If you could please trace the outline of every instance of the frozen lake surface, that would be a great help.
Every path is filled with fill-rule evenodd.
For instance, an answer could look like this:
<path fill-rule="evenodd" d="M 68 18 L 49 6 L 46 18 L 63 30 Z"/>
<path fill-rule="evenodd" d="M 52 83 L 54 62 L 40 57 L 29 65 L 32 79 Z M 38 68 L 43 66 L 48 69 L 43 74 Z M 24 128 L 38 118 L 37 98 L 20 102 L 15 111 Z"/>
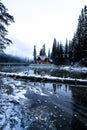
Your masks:
<path fill-rule="evenodd" d="M 10 77 L 1 75 L 0 78 L 0 130 L 87 130 L 87 85 L 74 85 L 52 82 L 54 83 L 34 82 L 30 82 L 29 80 L 23 79 L 12 78 Z M 6 72 L 22 74 L 21 73 L 28 75 L 30 74 L 41 75 L 51 75 L 54 70 L 58 70 L 57 71 L 56 75 L 61 70 L 64 71 L 64 76 L 68 77 L 69 76 L 69 69 L 70 69 L 72 74 L 74 73 L 74 70 L 68 67 L 65 69 L 61 67 L 60 70 L 58 68 L 53 66 L 47 68 L 47 66 L 42 67 L 42 66 L 36 67 L 38 66 L 30 66 L 28 67 L 7 67 L 1 68 L 1 71 Z M 79 75 L 84 77 L 84 75 L 87 76 L 86 69 L 86 68 L 81 69 L 83 70 L 79 69 L 75 72 L 76 74 L 78 70 Z M 83 73 L 83 75 L 81 75 L 81 70 Z M 65 75 L 65 70 L 66 71 L 66 75 Z M 37 72 L 39 71 L 40 73 Z"/>

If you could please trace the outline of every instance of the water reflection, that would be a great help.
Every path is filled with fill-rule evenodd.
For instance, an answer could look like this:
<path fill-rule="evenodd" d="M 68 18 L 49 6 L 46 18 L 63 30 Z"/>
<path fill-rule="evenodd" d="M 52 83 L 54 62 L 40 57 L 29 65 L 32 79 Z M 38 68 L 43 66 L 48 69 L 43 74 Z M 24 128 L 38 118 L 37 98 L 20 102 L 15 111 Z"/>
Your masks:
<path fill-rule="evenodd" d="M 74 85 L 70 86 L 72 92 L 72 96 L 76 104 L 81 105 L 83 105 L 87 107 L 87 90 L 86 86 L 72 86 Z"/>
<path fill-rule="evenodd" d="M 53 89 L 55 95 L 56 93 L 56 83 L 53 83 Z"/>
<path fill-rule="evenodd" d="M 69 88 L 67 84 L 66 83 L 64 87 L 62 84 L 53 83 L 52 85 L 53 87 L 53 93 L 56 94 L 56 91 L 60 90 L 60 91 L 64 90 L 64 93 L 69 92 Z"/>
<path fill-rule="evenodd" d="M 51 110 L 49 111 L 48 112 L 49 116 L 50 116 L 50 111 L 53 111 L 52 109 L 55 109 L 51 106 L 52 104 L 57 107 L 54 107 L 62 110 L 60 114 L 58 115 L 58 113 L 55 113 L 53 117 L 52 118 L 52 119 L 50 118 L 50 121 L 54 121 L 54 124 L 58 127 L 56 128 L 60 129 L 59 126 L 60 124 L 58 122 L 59 120 L 59 115 L 60 115 L 61 115 L 62 119 L 60 120 L 65 121 L 63 119 L 67 120 L 65 122 L 68 122 L 69 120 L 69 124 L 65 123 L 64 125 L 64 122 L 63 122 L 61 126 L 62 128 L 62 130 L 86 130 L 87 128 L 87 97 L 87 90 L 86 86 L 77 86 L 65 84 L 51 83 L 43 83 L 45 84 L 41 83 L 42 84 L 38 83 L 37 84 L 33 84 L 39 87 L 44 95 L 48 95 L 47 97 L 43 97 L 44 100 L 43 101 L 39 94 L 39 96 L 37 96 L 37 99 L 41 100 L 40 101 L 40 102 L 39 106 L 40 105 L 44 103 L 45 107 L 46 105 L 46 109 L 49 109 L 49 106 Z M 43 114 L 45 111 L 47 110 L 43 110 Z M 51 105 L 48 103 L 51 102 Z M 38 87 L 37 89 L 39 90 Z M 37 102 L 38 102 L 38 101 L 34 101 Z M 56 119 L 55 117 L 56 114 Z M 36 100 L 36 96 L 35 99 Z M 43 103 L 41 103 L 42 101 Z M 45 101 L 47 102 L 44 102 Z"/>
<path fill-rule="evenodd" d="M 72 126 L 73 130 L 78 130 L 76 129 L 82 130 L 86 130 L 87 128 L 87 86 L 79 86 L 81 85 L 77 86 L 70 85 L 69 87 L 70 87 L 72 94 L 72 100 L 74 101 L 73 103 L 73 107 L 72 111 L 73 109 L 73 113 Z"/>
<path fill-rule="evenodd" d="M 82 124 L 84 123 L 80 121 L 78 117 L 74 116 L 73 116 L 71 124 L 72 130 L 87 130 L 87 126 L 84 124 Z"/>

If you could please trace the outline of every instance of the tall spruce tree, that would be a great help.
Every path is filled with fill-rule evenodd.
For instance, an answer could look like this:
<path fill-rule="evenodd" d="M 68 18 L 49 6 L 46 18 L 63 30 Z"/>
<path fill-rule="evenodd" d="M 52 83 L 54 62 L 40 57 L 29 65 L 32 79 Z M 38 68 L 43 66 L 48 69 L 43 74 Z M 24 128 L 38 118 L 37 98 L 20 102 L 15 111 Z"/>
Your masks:
<path fill-rule="evenodd" d="M 87 6 L 85 6 L 84 9 L 84 33 L 83 38 L 82 51 L 82 58 L 87 58 Z"/>
<path fill-rule="evenodd" d="M 65 52 L 64 56 L 66 60 L 68 57 L 68 50 L 69 52 L 68 48 L 69 50 L 68 45 L 68 40 L 66 38 L 65 48 Z"/>
<path fill-rule="evenodd" d="M 48 58 L 51 59 L 51 53 L 49 48 L 48 51 Z"/>
<path fill-rule="evenodd" d="M 37 58 L 36 60 L 37 56 L 36 47 L 34 44 L 34 51 L 33 52 L 34 60 L 35 64 L 36 62 Z"/>
<path fill-rule="evenodd" d="M 78 46 L 78 42 L 77 37 L 75 32 L 72 40 L 71 42 L 71 46 L 69 43 L 69 54 L 70 52 L 69 56 L 71 61 L 74 62 L 78 60 L 76 59 L 80 56 L 78 56 L 80 50 L 79 50 Z M 72 52 L 71 53 L 71 51 L 72 51 Z"/>
<path fill-rule="evenodd" d="M 64 60 L 64 52 L 62 43 L 60 41 L 59 50 L 59 64 L 63 64 Z"/>
<path fill-rule="evenodd" d="M 14 21 L 13 15 L 12 17 L 8 12 L 8 10 L 2 2 L 0 2 L 0 51 L 4 51 L 2 50 L 6 49 L 7 45 L 10 45 L 8 44 L 12 43 L 12 41 L 6 37 L 8 33 L 7 29 L 6 31 L 6 26 L 10 25 L 11 22 L 15 22 Z"/>
<path fill-rule="evenodd" d="M 56 48 L 56 64 L 59 64 L 60 60 L 60 45 L 58 41 Z"/>
<path fill-rule="evenodd" d="M 38 55 L 42 56 L 46 56 L 46 50 L 45 43 L 40 50 L 40 54 Z"/>
<path fill-rule="evenodd" d="M 58 41 L 58 44 L 55 38 L 53 44 L 52 48 L 52 52 L 51 56 L 53 61 L 53 63 L 58 65 L 59 64 L 63 64 L 64 60 L 64 51 L 63 46 L 61 42 L 59 43 Z"/>
<path fill-rule="evenodd" d="M 72 62 L 72 54 L 73 56 L 72 47 L 72 43 L 71 45 L 72 41 L 69 41 L 69 48 L 68 46 L 69 54 L 69 61 Z"/>
<path fill-rule="evenodd" d="M 51 57 L 54 63 L 56 62 L 56 58 L 57 52 L 56 54 L 57 42 L 55 38 L 54 39 L 52 48 L 52 52 Z"/>

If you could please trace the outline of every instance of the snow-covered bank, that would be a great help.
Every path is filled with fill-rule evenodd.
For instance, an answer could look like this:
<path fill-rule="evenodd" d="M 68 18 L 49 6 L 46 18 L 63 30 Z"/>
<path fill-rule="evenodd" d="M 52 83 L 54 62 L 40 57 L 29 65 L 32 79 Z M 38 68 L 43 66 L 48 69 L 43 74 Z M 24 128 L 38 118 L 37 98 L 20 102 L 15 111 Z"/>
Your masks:
<path fill-rule="evenodd" d="M 87 67 L 85 67 L 77 66 L 79 67 L 75 66 L 61 66 L 60 68 L 61 70 L 65 70 L 71 72 L 76 72 L 77 73 L 78 72 L 83 73 L 87 73 Z"/>
<path fill-rule="evenodd" d="M 29 75 L 22 73 L 12 73 L 0 72 L 0 75 L 5 76 L 13 77 L 14 79 L 14 77 L 17 78 L 28 79 L 26 80 L 37 82 L 59 82 L 64 83 L 77 84 L 81 84 L 86 85 L 87 84 L 87 80 L 81 79 L 71 78 L 69 77 L 67 78 L 55 77 L 47 75 L 46 76 L 36 75 L 32 74 L 31 76 L 31 74 Z"/>

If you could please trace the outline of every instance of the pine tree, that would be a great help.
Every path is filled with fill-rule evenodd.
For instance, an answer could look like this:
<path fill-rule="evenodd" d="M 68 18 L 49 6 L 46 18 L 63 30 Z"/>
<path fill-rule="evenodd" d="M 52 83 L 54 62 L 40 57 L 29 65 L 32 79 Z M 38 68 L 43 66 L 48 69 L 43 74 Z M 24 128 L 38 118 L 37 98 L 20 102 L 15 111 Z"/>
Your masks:
<path fill-rule="evenodd" d="M 82 58 L 87 58 L 87 6 L 85 6 L 84 9 L 84 33 L 83 38 L 82 51 L 82 55 L 83 53 Z"/>
<path fill-rule="evenodd" d="M 40 50 L 40 54 L 38 55 L 42 56 L 46 56 L 46 52 L 45 43 Z"/>
<path fill-rule="evenodd" d="M 72 40 L 73 53 L 72 57 L 74 61 L 79 61 L 83 59 L 83 58 L 87 58 L 87 6 L 85 6 L 83 10 L 82 8 L 81 15 L 79 16 L 77 29 L 75 34 Z"/>
<path fill-rule="evenodd" d="M 43 55 L 46 56 L 46 48 L 44 43 L 43 48 Z"/>
<path fill-rule="evenodd" d="M 64 60 L 64 52 L 63 47 L 61 42 L 60 41 L 59 50 L 59 64 L 63 64 Z"/>
<path fill-rule="evenodd" d="M 58 44 L 55 38 L 54 40 L 52 50 L 52 55 L 51 55 L 53 62 L 53 63 L 58 65 L 59 64 L 63 64 L 64 60 L 64 52 L 63 47 L 61 42 L 59 43 L 58 41 Z"/>
<path fill-rule="evenodd" d="M 51 59 L 51 53 L 49 48 L 48 53 L 48 58 Z"/>
<path fill-rule="evenodd" d="M 65 49 L 65 53 L 64 56 L 66 60 L 68 57 L 68 40 L 66 38 Z"/>
<path fill-rule="evenodd" d="M 34 52 L 33 50 L 34 62 L 36 63 L 37 54 L 36 50 L 36 46 L 34 44 Z"/>
<path fill-rule="evenodd" d="M 52 52 L 51 57 L 54 63 L 56 62 L 56 56 L 57 54 L 56 53 L 57 43 L 56 39 L 54 39 L 52 48 Z"/>
<path fill-rule="evenodd" d="M 56 46 L 56 55 L 55 60 L 56 58 L 56 64 L 59 64 L 60 60 L 60 46 L 59 41 Z"/>
<path fill-rule="evenodd" d="M 73 42 L 69 41 L 69 48 L 68 46 L 69 50 L 69 61 L 72 62 L 72 57 L 73 53 L 72 50 L 72 44 L 71 43 Z"/>
<path fill-rule="evenodd" d="M 0 2 L 0 51 L 4 51 L 2 50 L 6 49 L 7 45 L 11 44 L 13 42 L 11 40 L 6 37 L 8 33 L 8 31 L 7 31 L 5 26 L 11 25 L 10 24 L 11 22 L 15 22 L 14 21 L 13 15 L 12 17 L 8 12 L 8 10 L 4 5 L 4 4 Z"/>
<path fill-rule="evenodd" d="M 78 40 L 76 34 L 75 32 L 72 40 L 71 43 L 71 45 L 69 45 L 70 49 L 69 47 L 70 50 L 68 51 L 72 53 L 70 54 L 71 56 L 71 61 L 73 62 L 77 61 L 77 60 L 79 56 L 78 54 L 81 53 L 78 51 L 80 51 L 78 47 Z M 72 51 L 73 52 L 71 52 L 71 51 Z"/>

